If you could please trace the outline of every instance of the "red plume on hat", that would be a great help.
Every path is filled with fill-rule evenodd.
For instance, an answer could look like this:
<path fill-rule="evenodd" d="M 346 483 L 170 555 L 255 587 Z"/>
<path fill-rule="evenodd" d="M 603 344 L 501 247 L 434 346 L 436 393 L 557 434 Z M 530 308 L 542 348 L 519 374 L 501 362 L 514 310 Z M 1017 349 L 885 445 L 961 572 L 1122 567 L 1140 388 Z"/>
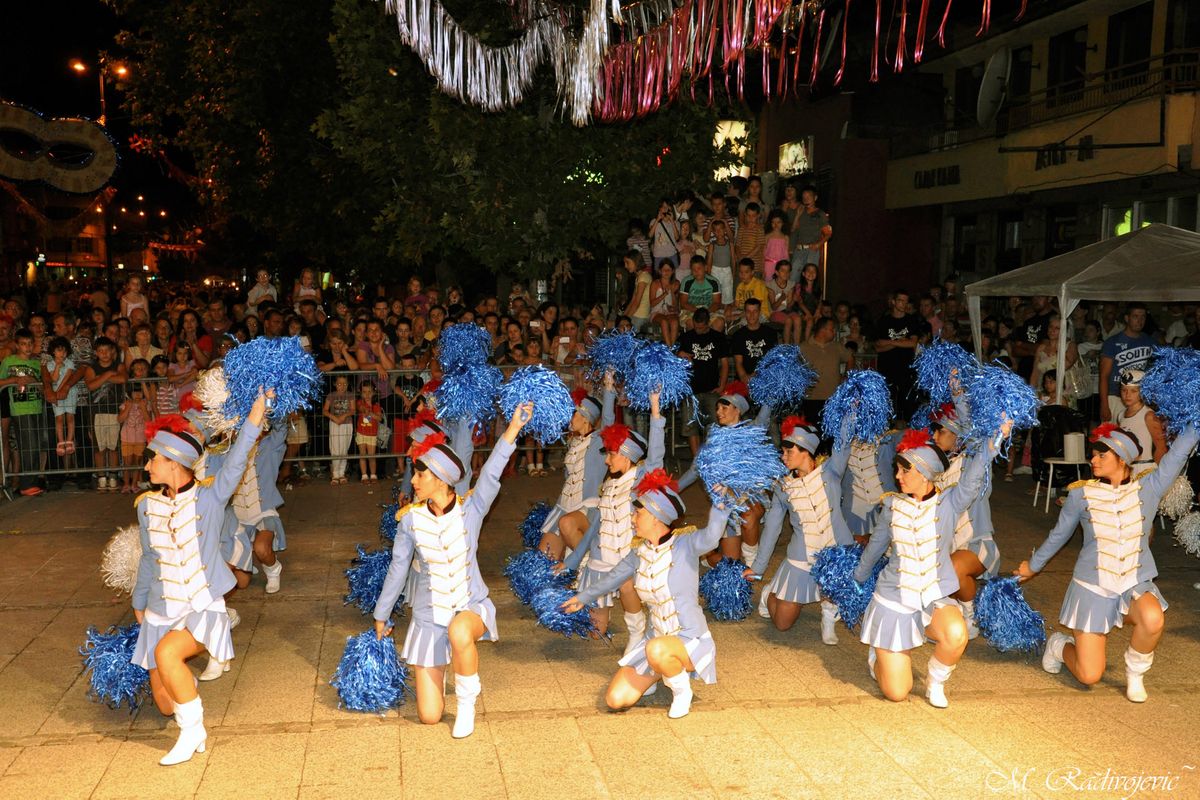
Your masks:
<path fill-rule="evenodd" d="M 909 450 L 928 446 L 930 442 L 929 437 L 929 431 L 926 429 L 908 429 L 897 447 L 897 452 L 903 452 Z"/>
<path fill-rule="evenodd" d="M 601 431 L 601 440 L 605 449 L 611 452 L 617 452 L 628 438 L 630 433 L 630 428 L 623 424 L 616 423 L 608 426 Z"/>
<path fill-rule="evenodd" d="M 953 420 L 957 420 L 957 413 L 952 403 L 944 403 L 936 410 L 932 416 L 934 421 L 940 422 L 946 419 Z"/>
<path fill-rule="evenodd" d="M 201 411 L 205 410 L 202 404 L 194 395 L 194 393 L 189 391 L 180 397 L 179 402 L 179 406 L 182 413 L 190 410 Z"/>
<path fill-rule="evenodd" d="M 796 428 L 807 428 L 808 424 L 806 420 L 803 416 L 790 415 L 783 420 L 781 424 L 781 431 L 784 437 L 790 436 Z"/>
<path fill-rule="evenodd" d="M 410 456 L 414 461 L 418 459 L 437 445 L 442 445 L 446 443 L 446 439 L 443 433 L 432 433 L 420 442 L 413 445 Z"/>
<path fill-rule="evenodd" d="M 722 394 L 725 395 L 738 394 L 746 398 L 749 398 L 749 388 L 744 382 L 738 381 L 734 381 L 727 384 Z"/>
<path fill-rule="evenodd" d="M 679 491 L 678 482 L 661 467 L 652 471 L 645 476 L 637 486 L 637 494 L 640 496 L 666 488 L 670 489 L 675 492 Z"/>
<path fill-rule="evenodd" d="M 423 407 L 413 418 L 413 428 L 427 422 L 436 422 L 436 414 L 430 407 Z"/>
<path fill-rule="evenodd" d="M 184 416 L 177 414 L 167 414 L 155 418 L 147 422 L 145 426 L 146 441 L 151 441 L 160 430 L 166 430 L 173 433 L 179 433 L 190 432 L 191 424 Z"/>
<path fill-rule="evenodd" d="M 571 391 L 570 396 L 575 406 L 579 406 L 582 401 L 588 396 L 587 390 L 581 386 Z"/>
<path fill-rule="evenodd" d="M 428 382 L 421 388 L 420 393 L 425 394 L 432 394 L 439 387 L 441 382 L 440 379 L 433 379 Z"/>
<path fill-rule="evenodd" d="M 1121 426 L 1111 423 L 1102 423 L 1093 430 L 1089 436 L 1089 440 L 1094 443 L 1109 436 L 1112 432 L 1119 430 Z"/>

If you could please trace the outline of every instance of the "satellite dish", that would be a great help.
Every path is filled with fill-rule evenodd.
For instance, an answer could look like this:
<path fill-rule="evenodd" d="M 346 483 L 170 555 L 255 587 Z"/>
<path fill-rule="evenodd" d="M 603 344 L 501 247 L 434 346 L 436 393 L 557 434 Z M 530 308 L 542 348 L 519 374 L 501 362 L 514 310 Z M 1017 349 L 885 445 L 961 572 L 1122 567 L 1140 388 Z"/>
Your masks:
<path fill-rule="evenodd" d="M 823 71 L 836 46 L 839 41 L 838 35 L 840 26 L 843 20 L 843 11 L 838 9 L 830 25 L 824 48 L 820 58 L 818 70 Z"/>
<path fill-rule="evenodd" d="M 1012 59 L 1010 50 L 1005 46 L 994 53 L 988 60 L 982 79 L 977 102 L 977 120 L 980 126 L 989 128 L 995 120 L 1006 97 Z"/>

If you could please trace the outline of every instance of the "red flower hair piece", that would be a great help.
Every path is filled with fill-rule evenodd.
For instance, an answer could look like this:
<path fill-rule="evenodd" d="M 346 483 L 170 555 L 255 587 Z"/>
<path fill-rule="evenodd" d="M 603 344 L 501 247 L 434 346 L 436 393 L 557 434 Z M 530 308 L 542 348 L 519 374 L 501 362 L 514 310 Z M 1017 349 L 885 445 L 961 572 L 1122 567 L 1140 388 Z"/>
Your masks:
<path fill-rule="evenodd" d="M 433 379 L 425 384 L 419 392 L 423 394 L 432 394 L 439 387 L 441 382 L 440 379 Z"/>
<path fill-rule="evenodd" d="M 160 430 L 166 430 L 173 433 L 181 433 L 190 431 L 191 424 L 186 418 L 178 414 L 167 414 L 148 421 L 145 426 L 146 441 L 151 441 Z"/>
<path fill-rule="evenodd" d="M 935 421 L 940 422 L 946 419 L 953 420 L 957 420 L 957 416 L 956 411 L 952 403 L 944 403 L 936 410 L 932 416 Z"/>
<path fill-rule="evenodd" d="M 645 476 L 637 486 L 637 494 L 641 496 L 664 488 L 668 488 L 676 492 L 679 491 L 678 482 L 661 467 L 652 471 Z"/>
<path fill-rule="evenodd" d="M 415 461 L 428 452 L 435 446 L 447 443 L 443 433 L 432 433 L 424 438 L 421 442 L 417 443 L 412 446 L 410 456 Z"/>
<path fill-rule="evenodd" d="M 581 386 L 571 391 L 570 396 L 575 406 L 578 406 L 587 396 L 587 390 Z"/>
<path fill-rule="evenodd" d="M 784 437 L 790 436 L 796 428 L 805 428 L 809 426 L 804 416 L 790 415 L 783 420 L 781 424 L 781 431 Z"/>
<path fill-rule="evenodd" d="M 604 428 L 601 432 L 601 440 L 605 449 L 611 452 L 617 452 L 628 438 L 630 433 L 630 428 L 623 424 L 616 423 Z"/>
<path fill-rule="evenodd" d="M 199 411 L 203 411 L 204 409 L 202 404 L 199 400 L 195 398 L 194 393 L 189 391 L 180 397 L 179 401 L 179 405 L 181 412 L 192 410 Z"/>
<path fill-rule="evenodd" d="M 1093 430 L 1088 439 L 1093 443 L 1108 437 L 1111 433 L 1120 429 L 1118 425 L 1111 423 L 1102 423 Z"/>
<path fill-rule="evenodd" d="M 749 388 L 744 382 L 738 381 L 734 381 L 727 384 L 722 394 L 724 395 L 737 394 L 747 398 L 749 397 Z"/>
<path fill-rule="evenodd" d="M 420 410 L 419 410 L 413 418 L 413 428 L 427 422 L 436 422 L 436 414 L 430 407 L 424 407 Z"/>
<path fill-rule="evenodd" d="M 897 452 L 903 452 L 909 450 L 927 446 L 929 445 L 929 431 L 926 429 L 908 429 L 897 447 Z"/>

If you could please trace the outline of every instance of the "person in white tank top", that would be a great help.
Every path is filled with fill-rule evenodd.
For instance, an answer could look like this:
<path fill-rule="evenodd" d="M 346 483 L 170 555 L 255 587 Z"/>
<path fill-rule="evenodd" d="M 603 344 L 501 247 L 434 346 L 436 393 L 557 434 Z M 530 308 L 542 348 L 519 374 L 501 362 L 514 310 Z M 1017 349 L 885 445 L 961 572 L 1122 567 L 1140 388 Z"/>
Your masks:
<path fill-rule="evenodd" d="M 1135 436 L 1142 452 L 1135 463 L 1149 463 L 1159 461 L 1167 448 L 1165 433 L 1160 420 L 1141 397 L 1140 384 L 1145 372 L 1131 369 L 1123 371 L 1120 377 L 1121 401 L 1123 408 L 1116 421 L 1118 425 Z"/>

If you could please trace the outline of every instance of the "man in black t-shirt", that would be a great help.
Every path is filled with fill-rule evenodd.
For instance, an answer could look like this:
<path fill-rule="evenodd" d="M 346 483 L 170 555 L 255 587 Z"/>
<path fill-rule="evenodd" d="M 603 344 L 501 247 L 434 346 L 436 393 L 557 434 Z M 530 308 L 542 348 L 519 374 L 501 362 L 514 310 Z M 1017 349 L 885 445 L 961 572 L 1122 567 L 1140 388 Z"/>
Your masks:
<path fill-rule="evenodd" d="M 719 393 L 728 380 L 729 368 L 729 351 L 727 339 L 724 335 L 710 329 L 710 310 L 702 307 L 696 309 L 693 316 L 693 328 L 681 334 L 678 343 L 678 355 L 692 362 L 691 386 L 700 414 L 695 413 L 696 409 L 690 409 L 685 425 L 693 457 L 700 447 L 700 434 L 704 423 L 715 419 L 715 404 Z"/>
<path fill-rule="evenodd" d="M 1037 346 L 1046 337 L 1053 310 L 1050 296 L 1034 296 L 1031 301 L 1035 314 L 1028 318 L 1023 325 L 1012 334 L 1012 353 L 1016 358 L 1016 373 L 1028 381 L 1031 377 L 1034 368 Z"/>
<path fill-rule="evenodd" d="M 748 298 L 744 305 L 744 314 L 745 324 L 729 336 L 730 348 L 738 379 L 748 383 L 762 357 L 777 343 L 778 335 L 774 329 L 761 323 L 761 301 L 756 298 Z"/>
<path fill-rule="evenodd" d="M 911 396 L 914 380 L 912 365 L 918 344 L 928 337 L 929 325 L 917 315 L 908 313 L 909 294 L 899 289 L 890 296 L 890 311 L 877 323 L 876 334 L 877 369 L 887 380 L 891 393 L 896 418 L 907 421 L 911 416 L 917 404 Z"/>

